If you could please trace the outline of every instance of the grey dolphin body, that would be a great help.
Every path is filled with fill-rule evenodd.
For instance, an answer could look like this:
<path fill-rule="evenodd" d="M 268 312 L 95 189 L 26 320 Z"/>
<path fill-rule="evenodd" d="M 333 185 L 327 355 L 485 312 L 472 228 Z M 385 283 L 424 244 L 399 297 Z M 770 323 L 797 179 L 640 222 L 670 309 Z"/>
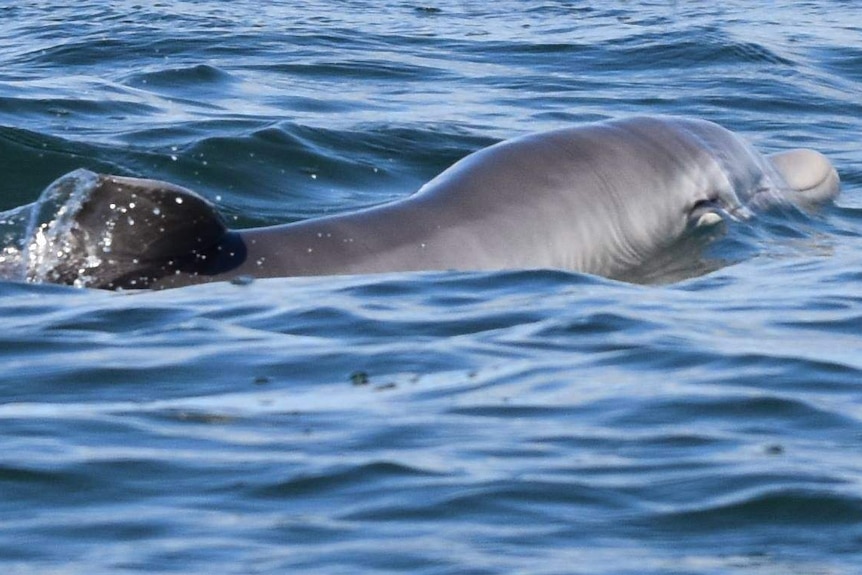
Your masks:
<path fill-rule="evenodd" d="M 163 182 L 101 175 L 96 189 L 76 218 L 76 248 L 68 250 L 71 258 L 57 268 L 56 279 L 69 283 L 82 275 L 93 288 L 160 288 L 231 279 L 238 276 L 271 277 L 425 270 L 475 270 L 555 268 L 619 278 L 645 264 L 694 228 L 712 225 L 726 218 L 743 219 L 762 206 L 789 203 L 808 208 L 833 198 L 840 188 L 837 173 L 825 157 L 812 150 L 796 150 L 768 157 L 760 156 L 744 140 L 716 124 L 702 120 L 656 117 L 639 117 L 547 132 L 505 141 L 465 157 L 406 199 L 357 212 L 278 226 L 236 231 L 227 229 L 211 205 L 189 191 Z"/>

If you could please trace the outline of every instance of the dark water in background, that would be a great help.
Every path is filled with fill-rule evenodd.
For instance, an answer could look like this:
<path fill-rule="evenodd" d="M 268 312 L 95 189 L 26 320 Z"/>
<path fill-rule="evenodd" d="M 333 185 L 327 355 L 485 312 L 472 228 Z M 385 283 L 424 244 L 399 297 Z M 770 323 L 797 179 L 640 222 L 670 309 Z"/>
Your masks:
<path fill-rule="evenodd" d="M 635 286 L 561 272 L 426 274 L 260 281 L 126 296 L 41 285 L 0 284 L 0 565 L 4 573 L 755 573 L 856 574 L 862 569 L 862 378 L 862 11 L 855 2 L 455 2 L 21 2 L 0 7 L 0 210 L 33 201 L 53 179 L 78 167 L 169 180 L 204 193 L 241 225 L 276 223 L 366 206 L 405 195 L 461 156 L 505 137 L 574 123 L 647 112 L 703 116 L 746 135 L 766 152 L 806 145 L 832 157 L 844 182 L 844 196 L 821 215 L 731 229 L 716 254 L 740 262 L 701 278 L 669 286 Z"/>

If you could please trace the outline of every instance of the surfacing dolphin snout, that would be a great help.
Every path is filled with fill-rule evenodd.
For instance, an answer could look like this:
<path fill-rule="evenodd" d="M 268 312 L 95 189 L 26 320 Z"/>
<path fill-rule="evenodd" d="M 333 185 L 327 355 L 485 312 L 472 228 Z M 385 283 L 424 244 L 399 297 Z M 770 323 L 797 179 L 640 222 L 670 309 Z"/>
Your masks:
<path fill-rule="evenodd" d="M 725 219 L 747 219 L 754 210 L 786 202 L 808 209 L 834 198 L 839 189 L 838 175 L 826 157 L 812 150 L 795 150 L 766 157 L 757 153 L 742 139 L 714 123 L 692 119 L 639 117 L 551 131 L 505 141 L 465 157 L 406 199 L 352 213 L 279 226 L 230 231 L 211 204 L 190 191 L 165 182 L 103 175 L 77 213 L 72 240 L 48 280 L 112 289 L 161 288 L 232 279 L 239 276 L 270 277 L 426 270 L 475 270 L 557 268 L 623 279 L 695 228 L 714 225 Z"/>

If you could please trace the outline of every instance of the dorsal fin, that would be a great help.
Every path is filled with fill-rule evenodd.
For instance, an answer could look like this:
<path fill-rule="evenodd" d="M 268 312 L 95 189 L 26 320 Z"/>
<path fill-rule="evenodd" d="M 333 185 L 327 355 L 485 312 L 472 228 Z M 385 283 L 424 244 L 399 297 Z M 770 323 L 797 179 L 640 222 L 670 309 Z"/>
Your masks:
<path fill-rule="evenodd" d="M 204 267 L 200 261 L 207 259 L 220 243 L 228 230 L 223 220 L 211 203 L 189 190 L 160 181 L 102 175 L 74 218 L 72 250 L 55 269 L 56 281 L 109 289 L 136 289 L 147 288 L 158 279 L 175 273 L 196 271 Z"/>

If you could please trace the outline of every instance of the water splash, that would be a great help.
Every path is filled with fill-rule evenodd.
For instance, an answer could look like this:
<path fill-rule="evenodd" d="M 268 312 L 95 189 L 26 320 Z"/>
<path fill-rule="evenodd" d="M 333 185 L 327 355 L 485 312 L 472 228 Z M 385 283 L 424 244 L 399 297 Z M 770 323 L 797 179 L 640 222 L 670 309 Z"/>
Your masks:
<path fill-rule="evenodd" d="M 25 232 L 31 219 L 31 212 L 36 204 L 28 204 L 0 214 L 0 243 L 3 247 L 0 251 L 0 280 L 19 281 L 26 281 L 26 267 L 22 256 Z"/>
<path fill-rule="evenodd" d="M 76 217 L 98 184 L 99 175 L 84 169 L 78 169 L 60 178 L 48 186 L 36 202 L 4 213 L 0 217 L 0 238 L 4 246 L 0 255 L 0 278 L 13 281 L 24 281 L 32 283 L 61 283 L 59 270 L 67 264 L 73 253 L 80 253 L 82 242 L 80 231 L 76 227 Z M 86 270 L 99 266 L 100 260 L 94 251 L 88 249 L 78 276 L 74 283 L 79 288 L 87 285 Z"/>

